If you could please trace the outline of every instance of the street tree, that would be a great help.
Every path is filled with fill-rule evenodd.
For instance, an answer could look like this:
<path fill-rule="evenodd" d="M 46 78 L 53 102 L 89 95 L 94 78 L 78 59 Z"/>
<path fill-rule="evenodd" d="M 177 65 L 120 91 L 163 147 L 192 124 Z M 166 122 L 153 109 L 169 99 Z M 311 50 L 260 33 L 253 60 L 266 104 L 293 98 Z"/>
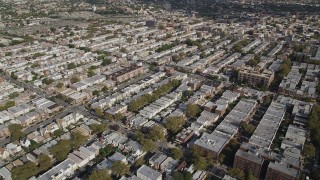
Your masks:
<path fill-rule="evenodd" d="M 180 116 L 170 116 L 169 118 L 168 116 L 166 123 L 165 122 L 166 127 L 170 132 L 174 133 L 178 132 L 181 128 L 181 126 L 185 124 L 185 120 L 184 117 Z"/>
<path fill-rule="evenodd" d="M 88 138 L 89 137 L 85 136 L 79 132 L 75 132 L 77 131 L 71 133 L 71 137 L 72 145 L 73 149 L 77 149 L 82 145 L 85 143 Z"/>
<path fill-rule="evenodd" d="M 121 161 L 116 161 L 112 163 L 112 167 L 111 169 L 114 174 L 118 176 L 122 176 L 129 173 L 130 171 L 130 170 L 129 166 Z"/>
<path fill-rule="evenodd" d="M 197 104 L 188 104 L 186 110 L 186 115 L 189 117 L 195 117 L 199 114 L 201 110 Z"/>
<path fill-rule="evenodd" d="M 174 148 L 172 148 L 171 151 L 172 157 L 177 160 L 179 160 L 184 156 L 183 152 L 180 148 L 176 147 Z"/>
<path fill-rule="evenodd" d="M 141 142 L 142 146 L 144 151 L 148 152 L 149 151 L 154 151 L 156 148 L 156 146 L 153 140 L 151 139 L 146 139 L 146 140 Z"/>
<path fill-rule="evenodd" d="M 38 172 L 42 172 L 46 171 L 52 167 L 53 165 L 52 159 L 47 155 L 42 153 L 41 153 L 38 158 Z"/>
<path fill-rule="evenodd" d="M 165 139 L 165 130 L 162 126 L 158 125 L 154 125 L 154 126 L 150 128 L 149 132 L 149 136 L 152 140 L 156 141 L 160 140 L 161 141 Z"/>
<path fill-rule="evenodd" d="M 56 145 L 52 146 L 49 150 L 52 155 L 56 158 L 56 160 L 60 162 L 66 159 L 68 154 L 71 150 L 71 144 L 70 140 L 65 140 L 63 139 L 59 141 Z"/>
<path fill-rule="evenodd" d="M 112 178 L 107 169 L 99 169 L 101 170 L 97 170 L 92 173 L 88 178 L 88 180 L 112 180 Z"/>

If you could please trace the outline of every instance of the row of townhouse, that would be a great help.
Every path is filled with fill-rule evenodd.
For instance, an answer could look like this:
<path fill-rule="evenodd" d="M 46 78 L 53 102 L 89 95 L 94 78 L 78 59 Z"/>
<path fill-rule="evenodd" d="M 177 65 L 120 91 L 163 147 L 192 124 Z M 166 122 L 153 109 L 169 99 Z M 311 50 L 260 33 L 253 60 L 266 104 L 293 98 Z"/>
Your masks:
<path fill-rule="evenodd" d="M 179 99 L 181 98 L 182 94 L 181 92 L 173 92 L 171 93 L 166 95 L 162 97 L 146 107 L 145 107 L 141 110 L 139 112 L 140 115 L 146 118 L 148 118 L 150 119 L 163 110 L 168 107 Z"/>
<path fill-rule="evenodd" d="M 147 78 L 142 80 L 135 84 L 129 86 L 123 89 L 119 92 L 113 94 L 99 101 L 92 104 L 91 107 L 93 109 L 99 108 L 102 109 L 110 107 L 117 101 L 119 101 L 125 98 L 129 97 L 133 94 L 138 93 L 140 90 L 145 88 L 148 87 L 154 83 L 158 82 L 161 78 L 162 77 L 164 77 L 165 73 L 161 72 L 154 74 Z"/>
<path fill-rule="evenodd" d="M 56 180 L 65 179 L 71 177 L 75 173 L 77 169 L 85 166 L 99 154 L 99 150 L 101 147 L 101 145 L 96 143 L 91 144 L 93 145 L 87 147 L 81 146 L 78 150 L 74 151 L 68 155 L 68 158 L 55 166 L 43 174 L 36 179 L 43 180 L 51 179 Z"/>

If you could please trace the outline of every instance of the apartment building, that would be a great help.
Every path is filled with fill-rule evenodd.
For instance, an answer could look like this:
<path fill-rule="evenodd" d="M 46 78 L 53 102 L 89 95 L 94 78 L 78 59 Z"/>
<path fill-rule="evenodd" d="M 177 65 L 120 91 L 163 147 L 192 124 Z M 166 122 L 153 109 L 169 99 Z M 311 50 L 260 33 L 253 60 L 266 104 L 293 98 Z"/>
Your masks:
<path fill-rule="evenodd" d="M 260 172 L 263 164 L 263 159 L 262 159 L 247 151 L 246 151 L 239 149 L 235 155 L 233 167 L 241 169 L 245 171 L 250 171 L 255 177 L 259 177 L 260 176 Z"/>
<path fill-rule="evenodd" d="M 247 66 L 245 66 L 241 68 L 238 75 L 238 80 L 242 82 L 246 82 L 254 86 L 262 87 L 269 87 L 269 86 L 274 79 L 274 72 L 266 69 L 254 68 Z"/>
<path fill-rule="evenodd" d="M 229 140 L 230 140 L 228 136 L 218 133 L 214 131 L 214 132 L 210 134 L 206 133 L 203 134 L 201 138 L 197 140 L 194 144 L 197 147 L 207 156 L 211 157 L 216 160 L 218 160 L 219 156 L 223 149 L 229 142 Z"/>
<path fill-rule="evenodd" d="M 300 172 L 297 170 L 290 167 L 286 164 L 284 164 L 276 162 L 271 162 L 268 167 L 267 172 L 265 179 L 268 180 L 280 179 L 291 180 L 298 180 L 300 176 Z"/>
<path fill-rule="evenodd" d="M 127 67 L 123 69 L 112 74 L 111 75 L 111 79 L 119 83 L 123 82 L 139 75 L 144 73 L 144 67 L 142 66 L 141 66 L 134 65 Z"/>

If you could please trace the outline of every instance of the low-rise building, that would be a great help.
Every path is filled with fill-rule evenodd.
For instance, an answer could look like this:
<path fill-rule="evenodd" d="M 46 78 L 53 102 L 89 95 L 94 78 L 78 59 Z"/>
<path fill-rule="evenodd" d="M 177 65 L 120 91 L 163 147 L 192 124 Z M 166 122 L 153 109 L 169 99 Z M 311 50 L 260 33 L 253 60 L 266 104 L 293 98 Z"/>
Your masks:
<path fill-rule="evenodd" d="M 47 179 L 57 180 L 66 179 L 72 176 L 76 170 L 78 168 L 76 163 L 70 159 L 68 157 L 67 159 L 55 166 L 42 175 L 37 178 L 40 180 L 49 180 Z"/>
<path fill-rule="evenodd" d="M 4 125 L 0 125 L 0 138 L 6 138 L 10 136 L 10 132 L 7 126 Z"/>
<path fill-rule="evenodd" d="M 142 165 L 137 171 L 137 177 L 141 179 L 142 180 L 161 180 L 162 178 L 162 174 L 159 172 L 145 165 Z"/>
<path fill-rule="evenodd" d="M 229 141 L 229 137 L 226 136 L 218 133 L 216 132 L 211 133 L 213 134 L 203 133 L 203 134 L 200 139 L 196 140 L 194 144 L 197 147 L 204 153 L 207 155 L 205 156 L 211 157 L 216 160 L 218 160 L 219 156 L 223 149 L 228 143 Z"/>

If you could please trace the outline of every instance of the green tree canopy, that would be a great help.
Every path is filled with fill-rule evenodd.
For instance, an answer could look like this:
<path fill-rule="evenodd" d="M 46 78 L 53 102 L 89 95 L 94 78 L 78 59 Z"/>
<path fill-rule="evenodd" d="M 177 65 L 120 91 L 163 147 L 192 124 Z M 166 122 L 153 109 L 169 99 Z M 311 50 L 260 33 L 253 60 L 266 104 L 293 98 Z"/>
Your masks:
<path fill-rule="evenodd" d="M 53 165 L 52 159 L 47 155 L 42 153 L 41 153 L 38 158 L 38 172 L 42 172 L 46 171 L 52 167 Z"/>
<path fill-rule="evenodd" d="M 242 170 L 238 168 L 233 168 L 229 170 L 228 169 L 228 173 L 227 171 L 228 175 L 230 175 L 232 177 L 239 179 L 244 179 L 245 177 L 245 172 Z"/>
<path fill-rule="evenodd" d="M 107 131 L 108 125 L 104 123 L 101 124 L 92 124 L 89 126 L 90 128 L 93 132 L 93 133 L 98 134 L 104 132 L 106 129 Z"/>
<path fill-rule="evenodd" d="M 97 170 L 92 173 L 88 178 L 88 180 L 112 180 L 112 178 L 107 169 L 100 169 L 102 170 Z"/>
<path fill-rule="evenodd" d="M 99 153 L 103 158 L 111 155 L 114 153 L 115 153 L 116 149 L 116 148 L 111 145 L 109 145 L 105 146 L 105 147 L 100 149 L 99 152 Z"/>
<path fill-rule="evenodd" d="M 116 161 L 112 163 L 112 168 L 111 168 L 113 173 L 118 176 L 122 176 L 129 173 L 130 171 L 130 170 L 129 166 L 121 161 Z"/>
<path fill-rule="evenodd" d="M 172 116 L 168 117 L 166 122 L 165 125 L 168 130 L 173 133 L 174 133 L 178 132 L 181 128 L 181 126 L 185 124 L 185 120 L 184 117 L 180 116 Z"/>
<path fill-rule="evenodd" d="M 151 127 L 149 131 L 149 136 L 152 140 L 156 141 L 160 140 L 161 141 L 165 139 L 165 130 L 162 126 L 158 125 L 155 125 Z"/>
<path fill-rule="evenodd" d="M 172 157 L 177 160 L 179 160 L 184 156 L 183 152 L 180 148 L 176 147 L 174 148 L 172 148 L 171 151 Z"/>
<path fill-rule="evenodd" d="M 151 139 L 146 139 L 146 140 L 141 142 L 143 149 L 143 150 L 148 152 L 149 151 L 154 151 L 156 148 L 156 146 L 153 140 Z"/>
<path fill-rule="evenodd" d="M 306 158 L 310 158 L 310 159 L 315 157 L 316 153 L 316 148 L 311 144 L 305 144 L 303 150 L 303 154 Z"/>
<path fill-rule="evenodd" d="M 61 82 L 60 82 L 59 83 L 58 82 L 56 86 L 57 88 L 61 88 L 65 85 Z"/>
<path fill-rule="evenodd" d="M 71 76 L 70 83 L 72 83 L 72 84 L 80 81 L 80 78 L 77 76 L 73 76 L 72 78 Z"/>
<path fill-rule="evenodd" d="M 22 126 L 19 124 L 12 124 L 8 126 L 9 131 L 11 135 L 11 140 L 14 141 L 20 140 L 21 138 L 25 137 L 25 135 L 22 131 Z"/>
<path fill-rule="evenodd" d="M 56 161 L 62 161 L 66 159 L 68 154 L 71 150 L 71 144 L 70 140 L 66 140 L 62 139 L 64 140 L 60 140 L 56 145 L 52 146 L 49 150 L 52 155 L 58 160 Z"/>
<path fill-rule="evenodd" d="M 244 130 L 247 135 L 252 135 L 255 130 L 255 127 L 251 124 L 247 124 L 246 122 L 242 122 L 241 124 L 241 128 Z"/>
<path fill-rule="evenodd" d="M 31 177 L 37 174 L 37 167 L 35 163 L 29 161 L 29 162 L 26 163 L 20 166 L 13 167 L 11 171 L 11 175 L 13 180 L 26 180 Z"/>
<path fill-rule="evenodd" d="M 203 158 L 205 157 L 199 155 L 195 155 L 192 160 L 193 163 L 196 169 L 201 170 L 205 170 L 207 168 L 208 164 L 206 158 Z"/>
<path fill-rule="evenodd" d="M 134 162 L 133 166 L 136 168 L 140 167 L 141 166 L 145 163 L 144 156 L 139 158 Z"/>
<path fill-rule="evenodd" d="M 95 109 L 94 110 L 96 115 L 100 117 L 103 117 L 104 115 L 104 113 L 102 109 L 98 108 L 97 108 Z"/>
<path fill-rule="evenodd" d="M 83 135 L 79 132 L 72 132 L 71 135 L 72 146 L 74 149 L 78 149 L 79 147 L 85 143 L 88 138 L 88 137 Z"/>
<path fill-rule="evenodd" d="M 72 62 L 73 63 L 68 63 L 67 66 L 68 69 L 73 69 L 77 67 L 77 65 L 76 64 Z"/>
<path fill-rule="evenodd" d="M 188 104 L 186 110 L 186 115 L 189 117 L 196 117 L 201 111 L 201 110 L 197 104 Z"/>
<path fill-rule="evenodd" d="M 62 135 L 63 134 L 63 130 L 62 129 L 58 129 L 53 132 L 53 136 L 58 137 Z"/>

